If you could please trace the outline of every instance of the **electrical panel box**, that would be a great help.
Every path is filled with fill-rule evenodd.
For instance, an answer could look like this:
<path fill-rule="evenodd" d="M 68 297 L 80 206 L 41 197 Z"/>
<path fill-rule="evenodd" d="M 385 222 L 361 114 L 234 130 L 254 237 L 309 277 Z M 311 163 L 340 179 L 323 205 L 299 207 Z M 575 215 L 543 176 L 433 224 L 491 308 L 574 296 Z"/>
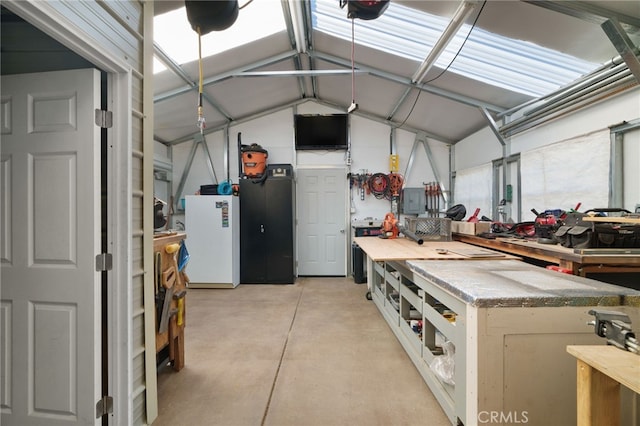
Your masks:
<path fill-rule="evenodd" d="M 422 214 L 426 212 L 426 199 L 425 192 L 424 188 L 404 188 L 403 191 L 402 212 L 405 214 Z"/>

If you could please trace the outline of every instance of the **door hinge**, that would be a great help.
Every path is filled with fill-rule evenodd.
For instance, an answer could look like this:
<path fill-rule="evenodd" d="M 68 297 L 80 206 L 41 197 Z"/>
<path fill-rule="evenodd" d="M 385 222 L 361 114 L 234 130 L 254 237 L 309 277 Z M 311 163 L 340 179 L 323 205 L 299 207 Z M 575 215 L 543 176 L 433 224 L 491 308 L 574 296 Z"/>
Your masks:
<path fill-rule="evenodd" d="M 96 271 L 110 271 L 112 268 L 112 254 L 108 253 L 102 253 L 97 255 L 96 256 Z"/>
<path fill-rule="evenodd" d="M 103 396 L 96 404 L 96 418 L 100 418 L 108 414 L 113 414 L 113 397 L 109 396 Z"/>
<path fill-rule="evenodd" d="M 113 115 L 111 111 L 108 111 L 97 109 L 95 111 L 95 124 L 102 128 L 111 128 L 113 124 Z"/>

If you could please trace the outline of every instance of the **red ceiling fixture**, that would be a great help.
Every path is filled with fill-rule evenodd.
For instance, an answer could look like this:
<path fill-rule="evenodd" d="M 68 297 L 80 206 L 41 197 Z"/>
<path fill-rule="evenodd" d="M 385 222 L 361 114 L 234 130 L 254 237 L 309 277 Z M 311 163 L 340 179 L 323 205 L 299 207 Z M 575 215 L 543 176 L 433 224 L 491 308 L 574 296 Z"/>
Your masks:
<path fill-rule="evenodd" d="M 347 7 L 347 16 L 349 19 L 353 19 L 357 18 L 365 20 L 372 20 L 377 18 L 382 15 L 389 5 L 389 0 L 341 0 L 340 5 L 341 9 L 346 3 Z"/>

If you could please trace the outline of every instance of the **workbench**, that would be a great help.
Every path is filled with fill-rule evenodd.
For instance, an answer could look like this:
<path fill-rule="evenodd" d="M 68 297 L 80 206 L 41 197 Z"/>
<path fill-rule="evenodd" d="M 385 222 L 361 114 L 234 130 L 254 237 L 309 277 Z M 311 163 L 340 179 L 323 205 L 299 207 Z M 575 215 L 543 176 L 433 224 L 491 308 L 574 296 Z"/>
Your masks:
<path fill-rule="evenodd" d="M 578 424 L 582 426 L 619 426 L 621 422 L 621 384 L 635 393 L 640 395 L 640 356 L 613 346 L 600 345 L 596 346 L 573 346 L 567 346 L 567 352 L 577 358 L 577 374 Z"/>
<path fill-rule="evenodd" d="M 566 345 L 590 345 L 604 343 L 587 323 L 594 318 L 587 313 L 592 307 L 601 306 L 627 313 L 635 324 L 640 322 L 640 292 L 630 289 L 553 271 L 528 264 L 503 253 L 504 257 L 494 257 L 490 252 L 484 257 L 465 256 L 455 252 L 470 248 L 461 242 L 432 242 L 423 247 L 410 240 L 390 240 L 366 238 L 355 240 L 367 255 L 368 283 L 371 288 L 373 301 L 453 424 L 475 425 L 488 422 L 493 414 L 502 418 L 501 424 L 524 423 L 531 425 L 576 424 L 575 362 L 566 352 Z M 455 345 L 453 384 L 447 382 L 429 366 L 442 358 L 444 341 Z M 418 332 L 414 328 L 417 319 L 423 327 Z M 453 249 L 441 255 L 436 248 Z M 422 258 L 442 260 L 415 260 Z"/>
<path fill-rule="evenodd" d="M 454 234 L 454 240 L 507 253 L 525 258 L 540 260 L 557 265 L 572 272 L 576 275 L 584 276 L 595 273 L 612 273 L 629 272 L 640 273 L 640 254 L 622 254 L 615 252 L 615 254 L 585 254 L 577 253 L 571 248 L 567 248 L 557 244 L 541 244 L 534 240 L 499 237 L 492 239 L 484 238 L 479 236 L 462 234 Z"/>
<path fill-rule="evenodd" d="M 492 259 L 519 259 L 514 256 L 492 250 L 480 249 L 472 245 L 454 241 L 425 241 L 422 245 L 410 239 L 402 237 L 393 239 L 374 237 L 357 237 L 352 240 L 363 250 L 370 261 L 382 261 L 418 259 L 427 260 L 467 260 Z M 371 265 L 368 261 L 367 268 L 367 277 L 371 274 Z M 369 279 L 367 282 L 369 293 L 372 289 Z"/>
<path fill-rule="evenodd" d="M 153 243 L 155 263 L 155 272 L 154 277 L 156 301 L 156 351 L 160 358 L 160 362 L 167 358 L 162 354 L 166 353 L 174 370 L 179 371 L 184 367 L 184 331 L 186 323 L 186 303 L 187 277 L 184 271 L 178 271 L 178 251 L 175 251 L 175 244 L 180 245 L 182 241 L 186 239 L 186 233 L 169 232 L 154 235 Z M 170 297 L 165 307 L 164 297 Z M 164 328 L 162 324 L 163 316 L 166 316 Z"/>

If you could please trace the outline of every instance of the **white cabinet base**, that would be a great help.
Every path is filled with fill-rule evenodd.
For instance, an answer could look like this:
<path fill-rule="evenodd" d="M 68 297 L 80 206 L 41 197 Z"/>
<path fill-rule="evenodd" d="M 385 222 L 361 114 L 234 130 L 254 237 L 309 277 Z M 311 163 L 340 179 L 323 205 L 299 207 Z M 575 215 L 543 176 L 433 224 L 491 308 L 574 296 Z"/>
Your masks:
<path fill-rule="evenodd" d="M 459 420 L 466 426 L 489 423 L 497 424 L 558 425 L 576 425 L 576 374 L 575 359 L 566 352 L 566 345 L 605 345 L 605 340 L 597 336 L 587 322 L 594 319 L 588 313 L 590 306 L 480 307 L 470 304 L 423 276 L 414 272 L 401 262 L 373 262 L 368 258 L 368 279 L 373 301 L 440 404 L 452 424 L 457 425 Z M 444 384 L 429 366 L 438 342 L 437 336 L 453 342 L 455 346 L 455 386 Z M 408 326 L 408 306 L 415 307 L 422 315 L 423 326 L 421 334 L 414 333 Z M 630 316 L 633 324 L 640 324 L 640 309 L 632 306 L 602 306 L 599 308 L 625 312 Z M 443 307 L 455 314 L 455 322 L 448 321 L 442 314 Z"/>

